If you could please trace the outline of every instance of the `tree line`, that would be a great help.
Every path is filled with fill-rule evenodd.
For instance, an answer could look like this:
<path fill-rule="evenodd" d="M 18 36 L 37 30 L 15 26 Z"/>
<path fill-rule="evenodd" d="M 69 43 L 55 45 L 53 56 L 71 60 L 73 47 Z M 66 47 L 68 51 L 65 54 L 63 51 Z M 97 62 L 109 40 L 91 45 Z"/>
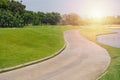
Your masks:
<path fill-rule="evenodd" d="M 23 27 L 30 24 L 35 25 L 40 25 L 44 24 L 55 25 L 60 21 L 61 17 L 61 15 L 59 13 L 55 12 L 48 13 L 40 12 L 36 12 L 25 10 L 26 6 L 21 3 L 23 2 L 20 2 L 12 0 L 0 0 L 0 27 Z"/>
<path fill-rule="evenodd" d="M 74 13 L 73 13 L 62 15 L 60 13 L 54 12 L 45 13 L 43 12 L 37 12 L 29 11 L 25 9 L 27 7 L 21 3 L 23 2 L 20 2 L 12 0 L 0 0 L 0 27 L 4 28 L 9 27 L 22 27 L 26 26 L 30 24 L 31 25 L 58 25 L 56 24 L 63 25 L 78 25 L 89 24 L 96 23 L 96 20 L 92 19 L 84 19 L 82 18 L 78 15 Z M 120 16 L 114 17 L 115 16 L 111 16 L 103 18 L 101 22 L 98 23 L 102 24 L 120 24 Z"/>

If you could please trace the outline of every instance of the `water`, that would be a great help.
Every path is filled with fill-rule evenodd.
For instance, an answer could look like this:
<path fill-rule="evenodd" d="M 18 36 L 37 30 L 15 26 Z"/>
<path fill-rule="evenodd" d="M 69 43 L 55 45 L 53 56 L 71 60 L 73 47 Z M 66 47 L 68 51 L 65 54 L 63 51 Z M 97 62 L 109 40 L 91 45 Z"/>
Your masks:
<path fill-rule="evenodd" d="M 116 30 L 114 31 L 118 33 L 114 34 L 109 34 L 97 36 L 97 41 L 104 44 L 115 47 L 120 48 L 120 29 L 113 29 Z"/>

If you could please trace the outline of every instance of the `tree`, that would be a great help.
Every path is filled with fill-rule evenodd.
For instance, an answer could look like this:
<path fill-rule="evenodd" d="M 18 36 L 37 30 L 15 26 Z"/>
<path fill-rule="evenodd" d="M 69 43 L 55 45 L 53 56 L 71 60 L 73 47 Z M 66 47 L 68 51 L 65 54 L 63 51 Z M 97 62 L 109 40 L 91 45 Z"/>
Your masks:
<path fill-rule="evenodd" d="M 37 12 L 39 13 L 34 13 L 34 18 L 33 25 L 46 24 L 55 25 L 60 21 L 61 17 L 62 16 L 58 13 L 52 12 L 53 13 L 49 13 Z"/>
<path fill-rule="evenodd" d="M 46 13 L 46 20 L 47 24 L 54 25 L 55 25 L 60 21 L 61 17 L 62 16 L 58 13 L 53 12 L 51 13 Z"/>
<path fill-rule="evenodd" d="M 24 13 L 25 9 L 26 6 L 21 3 L 17 1 L 11 0 L 13 1 L 9 1 L 8 6 L 10 8 L 8 8 L 12 13 L 13 14 L 19 13 L 20 15 Z"/>
<path fill-rule="evenodd" d="M 8 8 L 8 2 L 10 1 L 6 0 L 0 0 L 0 10 L 7 10 Z"/>
<path fill-rule="evenodd" d="M 15 20 L 14 19 L 13 15 L 9 14 L 11 13 L 7 11 L 6 13 L 6 11 L 2 11 L 1 13 L 0 11 L 0 27 L 13 27 L 13 24 Z"/>
<path fill-rule="evenodd" d="M 22 17 L 23 17 L 24 23 L 24 25 L 27 25 L 32 23 L 34 18 L 34 12 L 30 11 L 25 11 Z"/>
<path fill-rule="evenodd" d="M 9 27 L 23 27 L 23 20 L 19 14 L 15 14 L 14 16 L 8 11 L 4 11 L 0 12 L 0 27 L 4 27 L 2 28 Z"/>
<path fill-rule="evenodd" d="M 21 3 L 23 2 L 19 2 L 14 0 L 1 0 L 0 3 L 0 27 L 22 27 L 29 24 L 37 25 L 44 24 L 56 25 L 61 19 L 61 15 L 58 13 L 54 12 L 48 13 L 40 12 L 36 12 L 25 10 L 25 8 L 26 6 Z"/>
<path fill-rule="evenodd" d="M 37 13 L 34 13 L 33 16 L 33 23 L 31 24 L 35 25 L 39 25 L 40 23 L 39 18 Z"/>
<path fill-rule="evenodd" d="M 116 16 L 116 22 L 115 20 L 116 24 L 120 24 L 120 16 Z"/>
<path fill-rule="evenodd" d="M 66 25 L 79 25 L 81 20 L 79 15 L 75 14 L 76 13 L 72 13 L 70 14 L 66 14 L 62 16 L 61 24 Z"/>
<path fill-rule="evenodd" d="M 12 0 L 1 0 L 0 3 L 0 27 L 23 27 L 24 25 L 23 15 L 25 11 L 25 6 L 20 3 L 20 2 Z"/>
<path fill-rule="evenodd" d="M 47 19 L 46 13 L 42 12 L 38 12 L 39 22 L 41 24 L 47 24 L 46 17 Z"/>

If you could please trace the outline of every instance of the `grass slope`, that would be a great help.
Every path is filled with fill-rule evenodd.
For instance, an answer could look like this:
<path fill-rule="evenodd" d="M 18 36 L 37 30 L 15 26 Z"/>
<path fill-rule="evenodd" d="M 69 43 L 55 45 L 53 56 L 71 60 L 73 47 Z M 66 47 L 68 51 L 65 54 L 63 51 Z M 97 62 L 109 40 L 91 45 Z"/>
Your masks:
<path fill-rule="evenodd" d="M 43 58 L 52 54 L 59 50 L 63 45 L 64 43 L 63 35 L 63 31 L 70 29 L 72 29 L 72 27 L 56 26 L 32 26 L 30 27 L 31 26 L 24 28 L 0 28 L 0 69 L 14 66 L 24 63 L 28 62 L 42 58 Z"/>
<path fill-rule="evenodd" d="M 83 30 L 80 31 L 80 33 L 90 40 L 100 45 L 106 49 L 107 49 L 110 54 L 111 57 L 111 61 L 112 60 L 110 65 L 108 69 L 106 74 L 99 79 L 100 80 L 120 80 L 120 48 L 117 48 L 105 45 L 101 44 L 96 41 L 96 35 L 101 34 L 111 33 L 112 32 L 104 27 L 106 26 L 101 27 L 103 26 L 94 26 L 90 27 L 86 27 L 86 29 L 84 26 Z"/>
<path fill-rule="evenodd" d="M 0 68 L 3 68 L 13 66 L 30 61 L 34 60 L 48 56 L 52 54 L 62 47 L 63 45 L 63 37 L 61 37 L 62 35 L 61 31 L 57 29 L 51 29 L 51 30 L 47 28 L 26 28 L 22 29 L 23 28 L 19 29 L 0 29 L 0 43 L 1 41 L 0 46 Z"/>

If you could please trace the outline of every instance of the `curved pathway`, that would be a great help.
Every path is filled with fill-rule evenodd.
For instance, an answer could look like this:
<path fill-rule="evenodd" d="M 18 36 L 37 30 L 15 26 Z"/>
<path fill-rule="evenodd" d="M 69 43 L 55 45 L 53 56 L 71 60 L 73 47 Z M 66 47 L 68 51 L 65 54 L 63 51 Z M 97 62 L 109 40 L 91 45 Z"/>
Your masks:
<path fill-rule="evenodd" d="M 89 41 L 80 35 L 78 30 L 69 30 L 71 31 L 66 31 L 64 34 L 65 39 L 67 43 L 67 46 L 65 50 L 59 55 L 51 59 L 44 62 L 33 65 L 27 67 L 12 71 L 0 74 L 0 80 L 94 80 L 98 78 L 101 74 L 102 73 L 105 71 L 108 66 L 110 62 L 110 58 L 106 50 L 102 48 L 94 43 L 90 41 Z"/>

